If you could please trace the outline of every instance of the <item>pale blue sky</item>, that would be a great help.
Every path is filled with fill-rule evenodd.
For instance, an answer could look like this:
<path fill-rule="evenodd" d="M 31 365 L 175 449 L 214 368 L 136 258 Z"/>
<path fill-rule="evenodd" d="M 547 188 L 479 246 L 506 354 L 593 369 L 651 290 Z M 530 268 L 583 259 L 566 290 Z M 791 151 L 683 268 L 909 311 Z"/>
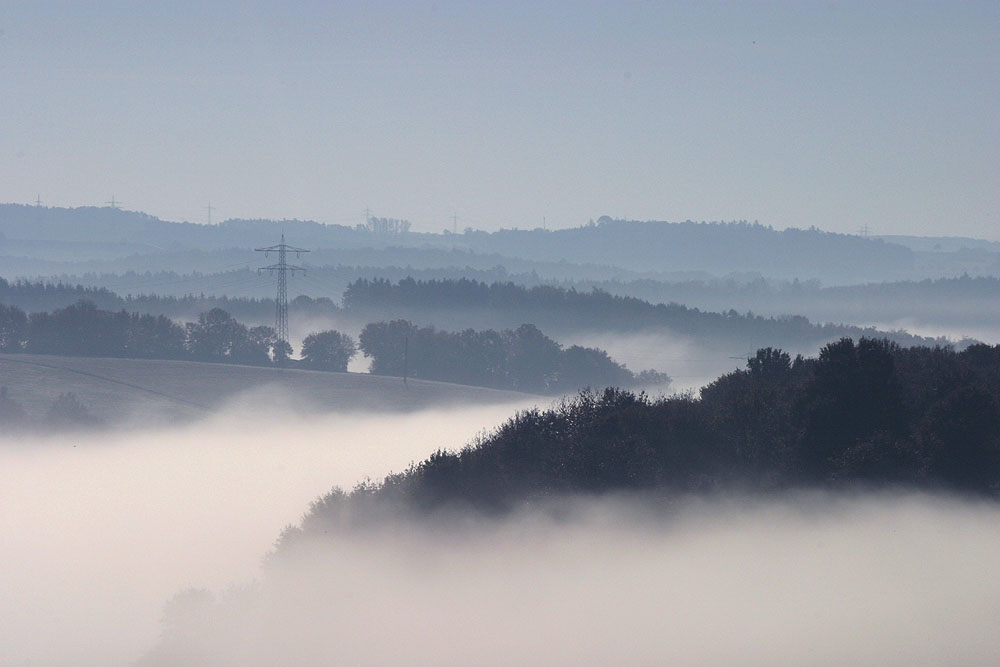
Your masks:
<path fill-rule="evenodd" d="M 0 200 L 66 206 L 102 204 L 113 194 L 126 205 L 168 219 L 206 220 L 205 203 L 217 207 L 213 217 L 295 217 L 354 224 L 368 205 L 376 215 L 409 218 L 418 230 L 441 231 L 457 212 L 460 227 L 495 228 L 578 225 L 603 214 L 640 219 L 757 219 L 768 224 L 853 232 L 867 224 L 873 233 L 958 234 L 1000 240 L 1000 2 L 496 3 L 287 3 L 7 2 L 0 9 Z"/>

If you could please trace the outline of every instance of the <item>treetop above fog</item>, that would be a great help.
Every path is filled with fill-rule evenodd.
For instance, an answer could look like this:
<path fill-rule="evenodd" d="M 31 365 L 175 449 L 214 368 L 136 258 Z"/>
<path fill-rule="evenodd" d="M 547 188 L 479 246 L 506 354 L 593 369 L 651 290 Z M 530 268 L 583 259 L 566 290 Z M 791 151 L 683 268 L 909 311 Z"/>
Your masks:
<path fill-rule="evenodd" d="M 316 502 L 300 527 L 287 530 L 281 543 L 286 548 L 304 534 L 321 534 L 349 526 L 359 527 L 400 516 L 422 516 L 440 511 L 463 508 L 491 514 L 545 501 L 558 494 L 645 491 L 660 494 L 778 490 L 804 486 L 944 489 L 996 497 L 1000 494 L 1000 346 L 974 345 L 963 351 L 924 347 L 902 348 L 884 339 L 843 339 L 824 347 L 817 358 L 794 357 L 770 347 L 756 351 L 744 369 L 726 374 L 704 388 L 699 399 L 689 395 L 655 398 L 615 388 L 584 392 L 549 409 L 525 410 L 457 452 L 441 451 L 378 484 L 367 483 L 350 493 L 337 490 Z"/>

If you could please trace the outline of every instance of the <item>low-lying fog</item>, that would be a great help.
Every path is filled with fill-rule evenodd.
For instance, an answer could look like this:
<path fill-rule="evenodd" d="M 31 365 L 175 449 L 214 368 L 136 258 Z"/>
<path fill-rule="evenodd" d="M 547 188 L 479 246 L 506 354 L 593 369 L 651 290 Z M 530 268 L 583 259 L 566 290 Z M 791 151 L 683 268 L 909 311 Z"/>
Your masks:
<path fill-rule="evenodd" d="M 169 652 L 180 647 L 213 664 L 511 664 L 536 663 L 814 664 L 998 664 L 1000 623 L 1000 506 L 925 495 L 834 496 L 802 493 L 778 502 L 728 499 L 682 502 L 667 515 L 653 516 L 636 499 L 570 502 L 557 515 L 536 513 L 448 531 L 415 528 L 338 538 L 261 577 L 261 561 L 284 525 L 297 521 L 310 502 L 329 488 L 403 469 L 440 446 L 457 447 L 511 414 L 516 406 L 504 405 L 388 416 L 361 414 L 289 419 L 246 405 L 197 425 L 169 430 L 3 441 L 0 450 L 0 664 L 122 664 L 146 655 L 152 662 L 193 664 L 196 657 Z M 167 627 L 169 642 L 155 651 L 165 601 L 188 587 L 209 589 L 217 599 Z"/>
<path fill-rule="evenodd" d="M 956 342 L 968 338 L 992 345 L 1000 344 L 1000 327 L 994 326 L 987 323 L 977 326 L 951 326 L 932 323 L 926 323 L 916 319 L 907 318 L 892 321 L 864 323 L 864 326 L 872 326 L 881 330 L 890 331 L 902 329 L 916 335 L 935 338 L 944 337 Z"/>
<path fill-rule="evenodd" d="M 725 499 L 686 502 L 665 517 L 646 513 L 640 500 L 577 501 L 556 514 L 528 513 L 501 522 L 448 530 L 407 527 L 322 541 L 275 573 L 258 588 L 182 602 L 188 613 L 169 627 L 167 643 L 146 664 L 170 664 L 181 658 L 213 664 L 554 664 L 843 665 L 996 664 L 1000 659 L 997 561 L 1000 557 L 1000 511 L 997 507 L 919 495 L 853 497 L 801 494 L 777 502 Z"/>
<path fill-rule="evenodd" d="M 665 373 L 672 379 L 668 387 L 657 386 L 646 388 L 651 395 L 670 394 L 688 391 L 697 392 L 701 387 L 722 375 L 738 368 L 745 368 L 746 361 L 755 351 L 732 351 L 731 355 L 710 350 L 687 337 L 650 330 L 636 333 L 608 332 L 596 332 L 580 333 L 560 340 L 565 346 L 578 345 L 585 347 L 595 347 L 605 350 L 612 359 L 637 373 L 650 368 Z"/>
<path fill-rule="evenodd" d="M 166 598 L 189 586 L 217 588 L 256 577 L 260 562 L 286 524 L 298 522 L 310 502 L 336 485 L 350 488 L 367 477 L 378 479 L 424 458 L 438 447 L 459 448 L 483 429 L 497 425 L 518 409 L 510 404 L 406 414 L 332 414 L 320 417 L 285 416 L 256 404 L 240 406 L 207 421 L 174 429 L 26 438 L 0 436 L 0 663 L 120 664 L 149 650 L 158 635 L 160 611 Z"/>

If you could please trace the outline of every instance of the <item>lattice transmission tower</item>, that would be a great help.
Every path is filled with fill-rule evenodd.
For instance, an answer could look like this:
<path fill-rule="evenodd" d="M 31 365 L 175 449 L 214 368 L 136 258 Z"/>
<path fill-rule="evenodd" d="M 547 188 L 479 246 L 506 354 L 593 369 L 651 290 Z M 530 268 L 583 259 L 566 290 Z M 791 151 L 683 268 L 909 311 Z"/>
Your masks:
<path fill-rule="evenodd" d="M 276 272 L 278 277 L 276 303 L 275 327 L 277 338 L 288 343 L 288 324 L 287 275 L 290 271 L 293 275 L 297 271 L 306 272 L 303 267 L 288 265 L 286 261 L 286 253 L 294 252 L 297 258 L 303 253 L 310 250 L 290 246 L 285 243 L 284 233 L 282 235 L 280 244 L 264 248 L 258 248 L 254 251 L 263 252 L 267 258 L 271 252 L 278 252 L 278 263 L 258 268 L 258 273 L 266 270 L 273 276 Z"/>

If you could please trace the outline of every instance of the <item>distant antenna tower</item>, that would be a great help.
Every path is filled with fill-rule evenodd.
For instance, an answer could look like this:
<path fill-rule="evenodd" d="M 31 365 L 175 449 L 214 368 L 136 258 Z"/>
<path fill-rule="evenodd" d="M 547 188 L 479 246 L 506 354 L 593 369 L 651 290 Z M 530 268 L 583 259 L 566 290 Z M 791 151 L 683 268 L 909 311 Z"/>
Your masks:
<path fill-rule="evenodd" d="M 278 252 L 278 263 L 258 268 L 258 273 L 265 270 L 271 275 L 277 273 L 278 279 L 276 301 L 276 312 L 275 327 L 278 340 L 288 341 L 288 312 L 286 272 L 306 271 L 303 267 L 287 265 L 286 258 L 286 252 L 295 252 L 297 257 L 308 250 L 286 245 L 283 233 L 280 244 L 268 247 L 255 249 L 255 251 L 264 252 L 267 258 L 270 252 Z"/>
<path fill-rule="evenodd" d="M 866 223 L 863 227 L 858 230 L 859 235 L 863 237 L 868 237 L 869 233 L 869 227 Z"/>
<path fill-rule="evenodd" d="M 457 212 L 452 216 L 453 226 L 453 233 L 457 234 L 457 222 L 458 218 L 457 213 Z"/>
<path fill-rule="evenodd" d="M 209 202 L 205 207 L 207 214 L 207 222 L 210 226 L 212 223 L 212 212 L 215 208 Z"/>
<path fill-rule="evenodd" d="M 41 207 L 42 203 L 41 199 L 40 198 L 40 193 L 36 198 L 36 199 L 35 203 L 36 207 Z"/>
<path fill-rule="evenodd" d="M 104 203 L 107 204 L 113 209 L 120 209 L 121 205 L 121 202 L 116 200 L 113 194 L 110 200 Z"/>

